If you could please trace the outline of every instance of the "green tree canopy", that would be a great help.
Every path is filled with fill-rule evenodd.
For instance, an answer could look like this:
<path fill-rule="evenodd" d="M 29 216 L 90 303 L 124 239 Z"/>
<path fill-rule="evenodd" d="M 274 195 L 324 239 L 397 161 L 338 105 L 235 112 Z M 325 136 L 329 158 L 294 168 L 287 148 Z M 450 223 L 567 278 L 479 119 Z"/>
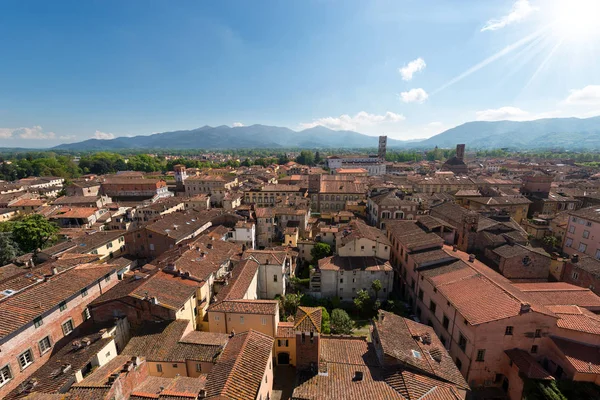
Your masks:
<path fill-rule="evenodd" d="M 378 294 L 382 289 L 382 284 L 380 280 L 378 279 L 377 279 L 373 281 L 371 285 L 371 289 L 375 292 L 376 298 L 377 300 L 378 298 Z"/>
<path fill-rule="evenodd" d="M 342 309 L 333 309 L 331 316 L 331 324 L 330 322 L 332 332 L 338 334 L 351 334 L 353 327 L 353 322 L 347 313 L 347 312 Z"/>
<path fill-rule="evenodd" d="M 55 236 L 59 229 L 57 225 L 49 221 L 39 214 L 32 214 L 20 220 L 15 223 L 12 231 L 14 240 L 17 242 L 21 250 L 25 252 L 32 252 L 43 248 L 45 244 L 55 238 Z"/>
<path fill-rule="evenodd" d="M 313 259 L 313 262 L 316 262 L 321 259 L 330 255 L 331 253 L 331 248 L 329 244 L 325 243 L 317 243 L 311 250 L 311 255 Z"/>
<path fill-rule="evenodd" d="M 354 304 L 357 310 L 362 313 L 366 312 L 366 311 L 369 307 L 370 306 L 371 298 L 369 294 L 366 290 L 360 290 L 357 294 L 354 300 Z"/>
<path fill-rule="evenodd" d="M 17 243 L 12 239 L 12 233 L 2 232 L 0 235 L 0 266 L 2 266 L 10 263 L 21 254 L 20 250 Z"/>
<path fill-rule="evenodd" d="M 305 150 L 304 150 L 296 157 L 295 161 L 300 164 L 311 166 L 315 164 L 315 160 L 314 155 L 311 151 Z"/>

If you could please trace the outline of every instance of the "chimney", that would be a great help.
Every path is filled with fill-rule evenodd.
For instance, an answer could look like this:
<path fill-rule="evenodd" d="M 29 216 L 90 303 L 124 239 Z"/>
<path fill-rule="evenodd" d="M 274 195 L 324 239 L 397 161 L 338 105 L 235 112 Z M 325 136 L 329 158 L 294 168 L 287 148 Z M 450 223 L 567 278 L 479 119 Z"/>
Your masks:
<path fill-rule="evenodd" d="M 384 320 L 385 315 L 384 315 L 383 311 L 380 311 L 379 314 L 379 322 L 383 322 Z"/>
<path fill-rule="evenodd" d="M 474 262 L 475 258 L 476 258 L 474 254 L 470 254 L 469 257 L 469 262 L 472 262 L 470 263 Z"/>
<path fill-rule="evenodd" d="M 58 273 L 58 268 L 54 267 L 52 269 L 52 275 L 58 275 L 59 271 Z"/>
<path fill-rule="evenodd" d="M 229 338 L 233 338 L 235 336 L 235 332 L 232 328 L 231 334 L 230 332 Z"/>
<path fill-rule="evenodd" d="M 521 314 L 528 313 L 531 309 L 531 305 L 528 303 L 521 303 L 521 307 L 520 312 Z"/>
<path fill-rule="evenodd" d="M 67 371 L 71 370 L 71 366 L 72 367 L 71 364 L 66 364 L 62 365 L 62 372 L 63 374 L 69 372 Z"/>
<path fill-rule="evenodd" d="M 212 243 L 209 243 L 206 245 L 207 249 L 212 249 L 213 247 Z"/>
<path fill-rule="evenodd" d="M 453 252 L 457 252 L 458 248 L 457 249 L 457 245 L 453 245 L 453 249 L 452 247 Z"/>
<path fill-rule="evenodd" d="M 579 259 L 578 253 L 577 255 L 576 253 L 572 255 L 571 261 L 573 264 L 578 263 Z"/>
<path fill-rule="evenodd" d="M 361 371 L 355 371 L 355 374 L 353 378 L 353 381 L 357 382 L 358 381 L 362 381 L 363 379 L 363 372 Z"/>

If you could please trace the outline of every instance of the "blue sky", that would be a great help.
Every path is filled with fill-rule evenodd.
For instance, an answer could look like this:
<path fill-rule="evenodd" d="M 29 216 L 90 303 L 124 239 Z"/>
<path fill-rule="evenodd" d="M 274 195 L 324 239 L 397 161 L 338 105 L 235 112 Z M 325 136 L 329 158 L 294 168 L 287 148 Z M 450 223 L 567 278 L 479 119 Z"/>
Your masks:
<path fill-rule="evenodd" d="M 262 124 L 284 126 L 297 130 L 320 124 L 336 129 L 351 129 L 371 135 L 385 134 L 398 139 L 425 138 L 467 121 L 508 119 L 523 120 L 557 116 L 590 116 L 600 114 L 600 65 L 595 61 L 600 41 L 595 21 L 587 20 L 598 11 L 594 0 L 581 0 L 565 9 L 560 0 L 505 0 L 281 1 L 4 1 L 0 5 L 0 147 L 41 147 L 97 137 L 101 139 L 199 127 L 205 125 Z"/>

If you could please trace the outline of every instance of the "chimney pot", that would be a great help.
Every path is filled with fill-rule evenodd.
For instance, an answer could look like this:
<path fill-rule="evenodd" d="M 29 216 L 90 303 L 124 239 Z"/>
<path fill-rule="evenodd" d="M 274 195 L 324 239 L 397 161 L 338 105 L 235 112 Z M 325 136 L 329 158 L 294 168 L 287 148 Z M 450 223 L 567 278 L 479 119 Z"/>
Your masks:
<path fill-rule="evenodd" d="M 469 262 L 474 262 L 475 258 L 476 258 L 474 254 L 470 254 L 469 257 Z"/>
<path fill-rule="evenodd" d="M 457 245 L 453 245 L 453 252 L 456 252 L 458 250 Z"/>

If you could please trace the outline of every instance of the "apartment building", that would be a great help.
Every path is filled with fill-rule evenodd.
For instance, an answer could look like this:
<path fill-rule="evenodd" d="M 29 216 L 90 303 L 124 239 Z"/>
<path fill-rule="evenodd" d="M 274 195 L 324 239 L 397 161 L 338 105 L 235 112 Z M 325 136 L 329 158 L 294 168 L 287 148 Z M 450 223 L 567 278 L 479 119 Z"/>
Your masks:
<path fill-rule="evenodd" d="M 259 188 L 255 188 L 244 191 L 244 204 L 253 204 L 258 207 L 266 207 L 273 206 L 281 202 L 286 202 L 296 204 L 305 198 L 306 190 L 299 185 L 281 184 L 268 184 Z"/>
<path fill-rule="evenodd" d="M 564 239 L 563 252 L 569 255 L 578 254 L 584 254 L 600 260 L 600 209 L 593 207 L 589 207 L 569 213 L 569 219 Z"/>
<path fill-rule="evenodd" d="M 34 285 L 19 292 L 0 299 L 0 397 L 4 398 L 11 391 L 24 382 L 50 358 L 51 353 L 69 343 L 73 331 L 90 317 L 88 304 L 117 283 L 116 268 L 105 264 L 84 264 L 67 270 L 48 277 L 46 281 Z"/>
<path fill-rule="evenodd" d="M 172 196 L 167 187 L 166 181 L 158 179 L 128 178 L 117 176 L 106 179 L 102 184 L 101 182 L 101 193 L 115 199 L 129 198 L 146 199 L 157 199 Z"/>
<path fill-rule="evenodd" d="M 399 289 L 411 306 L 416 318 L 432 326 L 471 388 L 496 387 L 505 390 L 511 399 L 520 399 L 524 383 L 522 376 L 537 379 L 554 379 L 550 375 L 567 377 L 564 372 L 582 359 L 582 354 L 576 355 L 570 352 L 570 346 L 578 346 L 575 341 L 582 339 L 581 333 L 589 328 L 571 323 L 569 317 L 556 312 L 569 307 L 597 307 L 600 301 L 590 290 L 584 293 L 550 283 L 526 283 L 514 284 L 470 255 L 449 246 L 443 246 L 440 239 L 417 231 L 407 232 L 406 222 L 399 221 L 388 227 L 388 234 L 392 243 L 392 260 L 400 278 Z M 569 344 L 558 346 L 553 343 L 565 339 Z M 597 345 L 596 338 L 586 346 Z M 568 378 L 579 379 L 573 372 Z M 563 360 L 574 357 L 568 365 Z M 536 367 L 528 370 L 525 365 L 529 364 Z M 567 327 L 568 335 L 560 327 Z M 418 249 L 413 245 L 420 242 Z M 541 370 L 544 377 L 539 378 Z"/>
<path fill-rule="evenodd" d="M 44 249 L 36 254 L 39 260 L 44 261 L 66 254 L 84 254 L 97 255 L 100 260 L 106 260 L 118 257 L 125 252 L 125 231 L 86 231 L 83 235 L 68 239 L 53 246 Z"/>
<path fill-rule="evenodd" d="M 311 272 L 310 281 L 310 291 L 316 296 L 322 298 L 331 298 L 338 297 L 342 301 L 352 301 L 356 296 L 357 292 L 364 290 L 368 291 L 371 296 L 383 299 L 387 299 L 392 290 L 394 281 L 394 273 L 391 265 L 388 261 L 374 257 L 342 257 L 336 255 L 319 260 L 317 268 Z M 382 288 L 380 293 L 375 293 L 371 287 L 374 280 L 380 280 Z"/>
<path fill-rule="evenodd" d="M 416 218 L 418 205 L 414 202 L 401 199 L 394 190 L 390 192 L 374 196 L 368 198 L 367 203 L 367 214 L 369 223 L 381 229 L 384 229 L 386 220 L 395 219 L 406 219 L 410 220 Z"/>
<path fill-rule="evenodd" d="M 309 176 L 309 193 L 312 211 L 321 213 L 323 218 L 330 218 L 330 215 L 339 211 L 346 209 L 348 202 L 366 201 L 366 197 L 367 187 L 364 178 L 356 177 L 349 175 L 329 175 L 313 174 Z"/>
<path fill-rule="evenodd" d="M 210 195 L 210 201 L 212 206 L 222 206 L 223 200 L 228 192 L 238 186 L 238 180 L 236 176 L 206 174 L 206 175 L 188 177 L 184 182 L 186 196 L 191 197 L 201 194 Z"/>
<path fill-rule="evenodd" d="M 469 197 L 469 204 L 468 208 L 475 211 L 493 211 L 500 210 L 505 212 L 518 223 L 521 223 L 528 216 L 529 206 L 532 202 L 525 197 L 521 196 L 498 196 L 494 197 Z"/>
<path fill-rule="evenodd" d="M 258 278 L 258 297 L 264 299 L 272 299 L 278 296 L 285 296 L 286 292 L 286 287 L 291 274 L 292 263 L 291 258 L 286 251 L 266 250 L 246 250 L 243 255 L 244 258 L 251 258 L 259 263 Z"/>
<path fill-rule="evenodd" d="M 383 260 L 389 260 L 390 256 L 390 248 L 391 244 L 384 232 L 374 227 L 369 226 L 359 220 L 357 220 L 339 228 L 335 238 L 335 253 L 342 257 L 376 257 Z"/>
<path fill-rule="evenodd" d="M 600 261 L 596 258 L 588 256 L 584 254 L 574 254 L 570 259 L 566 261 L 563 269 L 562 270 L 561 280 L 568 283 L 592 290 L 595 294 L 600 296 Z"/>

